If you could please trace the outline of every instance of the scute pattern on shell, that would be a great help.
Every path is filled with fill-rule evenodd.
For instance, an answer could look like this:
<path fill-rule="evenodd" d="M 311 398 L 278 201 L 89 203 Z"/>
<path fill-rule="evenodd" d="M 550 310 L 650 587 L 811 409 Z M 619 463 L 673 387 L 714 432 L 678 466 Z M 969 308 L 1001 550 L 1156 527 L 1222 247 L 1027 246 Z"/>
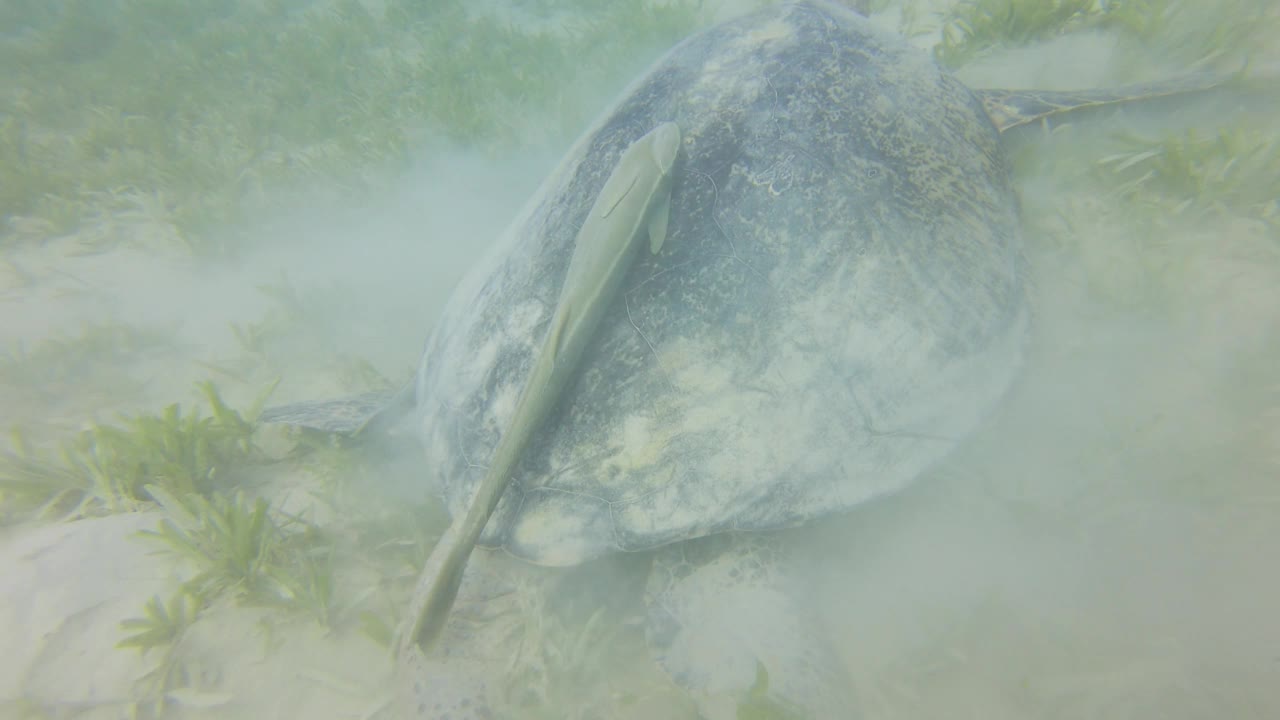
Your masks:
<path fill-rule="evenodd" d="M 950 451 L 985 417 L 1011 384 L 1021 356 L 1029 319 L 1016 204 L 995 129 L 972 92 L 914 48 L 834 5 L 803 3 L 773 7 L 693 36 L 665 55 L 568 155 L 484 263 L 457 289 L 424 354 L 418 388 L 431 471 L 455 516 L 463 511 L 507 422 L 556 300 L 578 227 L 622 149 L 658 123 L 674 119 L 685 136 L 673 187 L 669 235 L 659 256 L 643 253 L 558 408 L 536 436 L 482 540 L 533 562 L 565 566 L 611 551 L 639 550 L 723 531 L 791 527 L 902 487 Z"/>

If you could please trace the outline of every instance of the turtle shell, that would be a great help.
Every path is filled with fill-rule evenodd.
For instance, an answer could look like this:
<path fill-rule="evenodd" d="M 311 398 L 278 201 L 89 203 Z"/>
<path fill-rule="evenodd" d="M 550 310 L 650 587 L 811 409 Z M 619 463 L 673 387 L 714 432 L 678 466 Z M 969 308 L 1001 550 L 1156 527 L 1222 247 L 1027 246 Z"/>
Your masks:
<path fill-rule="evenodd" d="M 903 487 L 951 451 L 984 419 L 1012 383 L 1023 355 L 1029 314 L 1016 202 L 996 130 L 974 93 L 909 44 L 834 4 L 802 3 L 771 7 L 689 37 L 657 61 L 574 146 L 480 265 L 459 285 L 427 344 L 417 382 L 429 471 L 456 517 L 466 506 L 508 421 L 553 312 L 578 229 L 623 149 L 661 122 L 675 121 L 684 137 L 674 174 L 668 235 L 659 255 L 642 252 L 556 408 L 535 435 L 481 541 L 536 563 L 567 566 L 608 552 L 641 550 L 712 533 L 792 527 Z"/>

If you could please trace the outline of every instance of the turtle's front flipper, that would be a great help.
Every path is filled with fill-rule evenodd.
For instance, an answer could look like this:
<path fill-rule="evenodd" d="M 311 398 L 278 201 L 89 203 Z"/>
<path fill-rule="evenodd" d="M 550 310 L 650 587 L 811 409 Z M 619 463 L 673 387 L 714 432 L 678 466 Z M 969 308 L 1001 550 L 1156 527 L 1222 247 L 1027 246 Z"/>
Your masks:
<path fill-rule="evenodd" d="M 843 663 L 830 644 L 812 608 L 805 608 L 795 579 L 786 573 L 785 551 L 777 535 L 756 533 L 708 537 L 670 546 L 657 552 L 646 593 L 649 643 L 663 669 L 691 694 L 703 717 L 714 720 L 748 717 L 838 719 L 857 717 Z"/>
<path fill-rule="evenodd" d="M 1249 82 L 1242 74 L 1222 74 L 1205 72 L 1170 80 L 1130 85 L 1109 89 L 1066 91 L 1009 90 L 987 89 L 975 91 L 992 121 L 1000 132 L 1048 118 L 1124 104 L 1143 103 L 1196 95 Z"/>
<path fill-rule="evenodd" d="M 262 423 L 284 424 L 313 429 L 331 433 L 349 435 L 383 431 L 394 425 L 414 407 L 416 396 L 414 382 L 395 393 L 368 393 L 342 398 L 320 401 L 301 402 L 267 408 L 258 419 Z"/>

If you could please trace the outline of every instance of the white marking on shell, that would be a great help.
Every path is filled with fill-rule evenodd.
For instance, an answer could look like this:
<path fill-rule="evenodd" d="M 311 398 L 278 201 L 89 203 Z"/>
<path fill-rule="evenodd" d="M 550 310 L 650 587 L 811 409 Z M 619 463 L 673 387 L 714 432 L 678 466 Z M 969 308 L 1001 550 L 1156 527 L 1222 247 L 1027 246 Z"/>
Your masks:
<path fill-rule="evenodd" d="M 594 515 L 582 512 L 579 501 L 570 508 L 556 502 L 545 502 L 525 506 L 518 523 L 513 527 L 509 542 L 517 547 L 538 548 L 535 556 L 538 564 L 555 567 L 573 565 L 592 555 L 598 544 L 599 532 L 584 526 L 584 520 L 590 521 Z"/>
<path fill-rule="evenodd" d="M 653 466 L 661 460 L 677 428 L 656 422 L 654 417 L 646 415 L 629 415 L 611 434 L 605 446 L 614 449 L 613 454 L 601 462 L 601 471 L 607 474 L 616 473 L 624 475 L 639 471 L 649 476 Z M 652 492 L 652 486 L 643 486 L 627 497 L 636 497 Z"/>

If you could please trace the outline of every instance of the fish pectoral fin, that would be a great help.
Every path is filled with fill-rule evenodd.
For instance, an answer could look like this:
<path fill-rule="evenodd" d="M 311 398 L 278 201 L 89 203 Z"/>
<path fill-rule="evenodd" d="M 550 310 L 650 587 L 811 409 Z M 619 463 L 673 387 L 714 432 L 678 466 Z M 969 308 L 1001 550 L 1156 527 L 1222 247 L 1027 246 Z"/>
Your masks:
<path fill-rule="evenodd" d="M 659 252 L 666 239 L 670 212 L 670 195 L 668 194 L 656 203 L 649 216 L 648 227 L 650 252 L 655 255 Z"/>
<path fill-rule="evenodd" d="M 665 122 L 650 132 L 652 158 L 660 172 L 664 175 L 669 175 L 672 171 L 681 143 L 681 133 L 679 127 L 673 122 Z"/>

